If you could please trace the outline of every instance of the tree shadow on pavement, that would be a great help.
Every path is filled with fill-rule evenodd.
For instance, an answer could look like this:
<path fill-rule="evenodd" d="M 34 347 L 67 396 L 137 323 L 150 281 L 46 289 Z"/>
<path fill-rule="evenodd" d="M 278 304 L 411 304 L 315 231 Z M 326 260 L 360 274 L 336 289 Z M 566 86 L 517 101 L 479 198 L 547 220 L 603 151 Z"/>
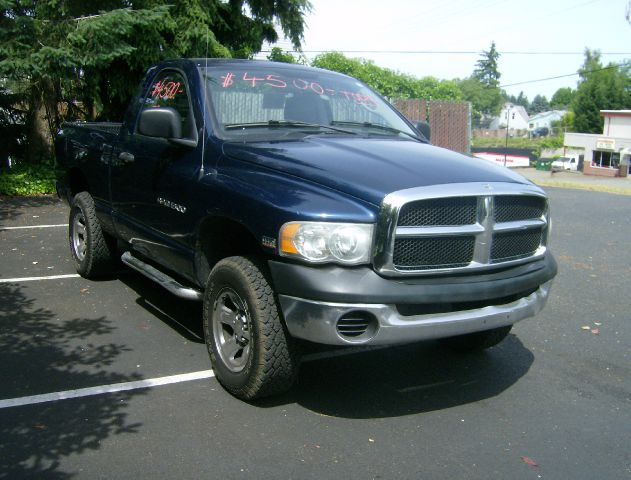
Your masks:
<path fill-rule="evenodd" d="M 137 374 L 123 375 L 105 371 L 105 367 L 114 363 L 119 355 L 128 350 L 126 346 L 103 341 L 115 328 L 107 318 L 78 318 L 67 320 L 57 318 L 54 312 L 36 306 L 34 300 L 27 295 L 25 287 L 13 284 L 1 284 L 0 292 L 0 400 L 137 380 L 141 379 Z M 113 435 L 136 432 L 139 424 L 129 424 L 125 410 L 126 402 L 134 396 L 145 394 L 142 389 L 111 395 L 102 395 L 23 406 L 0 408 L 0 479 L 37 478 L 64 479 L 73 477 L 77 473 L 64 471 L 63 460 L 67 457 L 89 450 L 98 450 L 100 442 Z"/>
<path fill-rule="evenodd" d="M 316 413 L 336 417 L 359 419 L 394 417 L 445 409 L 494 397 L 507 389 L 527 373 L 534 360 L 534 356 L 515 335 L 510 335 L 501 344 L 485 352 L 474 354 L 458 354 L 432 341 L 356 353 L 302 363 L 298 384 L 287 394 L 280 397 L 260 400 L 256 405 L 262 407 L 270 407 L 290 403 L 296 403 Z"/>
<path fill-rule="evenodd" d="M 48 210 L 52 208 L 59 208 L 62 203 L 57 197 L 51 196 L 14 197 L 0 196 L 0 225 L 5 225 L 9 222 L 17 220 L 21 217 L 28 216 L 31 212 L 36 213 L 44 219 Z"/>

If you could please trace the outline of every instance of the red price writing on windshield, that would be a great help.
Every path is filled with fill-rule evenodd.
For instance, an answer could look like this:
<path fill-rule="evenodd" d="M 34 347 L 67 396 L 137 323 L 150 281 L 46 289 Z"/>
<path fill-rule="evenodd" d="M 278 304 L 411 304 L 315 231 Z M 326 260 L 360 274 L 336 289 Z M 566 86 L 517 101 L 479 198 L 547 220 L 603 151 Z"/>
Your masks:
<path fill-rule="evenodd" d="M 275 74 L 266 74 L 262 73 L 250 74 L 250 72 L 246 72 L 241 76 L 240 77 L 231 72 L 221 76 L 221 84 L 222 88 L 228 88 L 234 85 L 237 81 L 242 84 L 255 88 L 262 86 L 283 89 L 290 87 L 302 91 L 309 91 L 319 95 L 338 96 L 360 105 L 364 105 L 372 109 L 376 108 L 377 104 L 373 97 L 369 95 L 353 92 L 325 87 L 317 82 L 312 82 L 299 78 L 289 79 L 285 79 Z"/>
<path fill-rule="evenodd" d="M 255 76 L 249 76 L 248 72 L 245 72 L 242 78 L 244 82 L 250 82 L 252 87 L 256 87 L 257 82 L 261 82 L 265 85 L 276 88 L 287 88 L 287 83 L 281 79 L 276 75 L 270 74 L 260 77 Z"/>

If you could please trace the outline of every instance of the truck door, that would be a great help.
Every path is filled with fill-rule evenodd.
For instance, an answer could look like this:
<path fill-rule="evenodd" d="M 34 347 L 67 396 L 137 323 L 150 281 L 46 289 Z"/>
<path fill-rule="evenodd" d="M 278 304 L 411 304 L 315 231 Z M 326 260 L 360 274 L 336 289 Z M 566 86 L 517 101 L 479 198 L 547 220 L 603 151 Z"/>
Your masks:
<path fill-rule="evenodd" d="M 142 254 L 170 269 L 186 275 L 192 274 L 192 248 L 190 241 L 194 228 L 193 214 L 189 208 L 191 187 L 195 181 L 201 163 L 201 142 L 195 148 L 171 144 L 165 139 L 141 135 L 135 126 L 134 131 L 123 134 L 112 156 L 111 179 L 111 193 L 115 216 L 116 227 L 121 237 L 132 245 L 133 250 Z M 195 115 L 192 106 L 190 93 L 191 89 L 183 72 L 172 69 L 164 69 L 155 76 L 147 92 L 140 100 L 141 104 L 140 111 L 150 108 L 174 108 L 181 116 L 183 137 L 197 138 Z"/>

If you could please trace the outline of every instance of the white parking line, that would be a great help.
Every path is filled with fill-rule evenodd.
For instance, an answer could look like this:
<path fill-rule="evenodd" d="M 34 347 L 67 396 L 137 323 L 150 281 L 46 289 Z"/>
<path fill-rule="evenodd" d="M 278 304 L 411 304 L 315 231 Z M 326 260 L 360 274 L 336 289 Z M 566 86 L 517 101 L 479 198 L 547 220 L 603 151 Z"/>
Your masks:
<path fill-rule="evenodd" d="M 0 226 L 0 231 L 11 230 L 37 229 L 44 228 L 55 228 L 68 227 L 68 224 L 58 224 L 56 225 L 48 225 L 26 226 L 20 226 L 10 227 Z"/>
<path fill-rule="evenodd" d="M 211 369 L 202 371 L 143 380 L 113 384 L 51 393 L 10 399 L 0 400 L 0 409 L 29 405 L 61 400 L 84 397 L 117 392 L 153 387 L 209 378 L 214 377 L 214 373 Z"/>
<path fill-rule="evenodd" d="M 33 281 L 48 280 L 64 279 L 69 278 L 78 278 L 81 276 L 77 274 L 66 274 L 64 275 L 45 276 L 35 277 L 24 277 L 4 279 L 0 279 L 0 283 L 17 283 Z"/>
<path fill-rule="evenodd" d="M 70 390 L 2 400 L 0 400 L 0 409 L 44 403 L 49 402 L 119 392 L 147 388 L 210 378 L 215 376 L 213 370 L 204 370 L 195 372 L 143 380 Z M 380 350 L 388 346 L 377 346 L 375 347 L 360 347 L 336 350 L 332 351 L 306 355 L 301 359 L 306 362 L 352 354 L 367 351 Z"/>

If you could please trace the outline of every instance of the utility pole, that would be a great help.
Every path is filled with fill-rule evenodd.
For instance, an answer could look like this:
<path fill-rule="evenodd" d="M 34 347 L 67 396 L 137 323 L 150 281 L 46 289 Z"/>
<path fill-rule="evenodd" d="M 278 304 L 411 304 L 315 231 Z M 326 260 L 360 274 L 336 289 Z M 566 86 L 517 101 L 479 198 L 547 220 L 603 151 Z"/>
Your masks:
<path fill-rule="evenodd" d="M 504 165 L 506 168 L 507 158 L 507 150 L 506 152 L 508 145 L 509 127 L 510 113 L 513 108 L 513 105 L 510 105 L 507 110 L 506 113 L 506 121 L 507 119 L 506 127 L 505 146 Z"/>

